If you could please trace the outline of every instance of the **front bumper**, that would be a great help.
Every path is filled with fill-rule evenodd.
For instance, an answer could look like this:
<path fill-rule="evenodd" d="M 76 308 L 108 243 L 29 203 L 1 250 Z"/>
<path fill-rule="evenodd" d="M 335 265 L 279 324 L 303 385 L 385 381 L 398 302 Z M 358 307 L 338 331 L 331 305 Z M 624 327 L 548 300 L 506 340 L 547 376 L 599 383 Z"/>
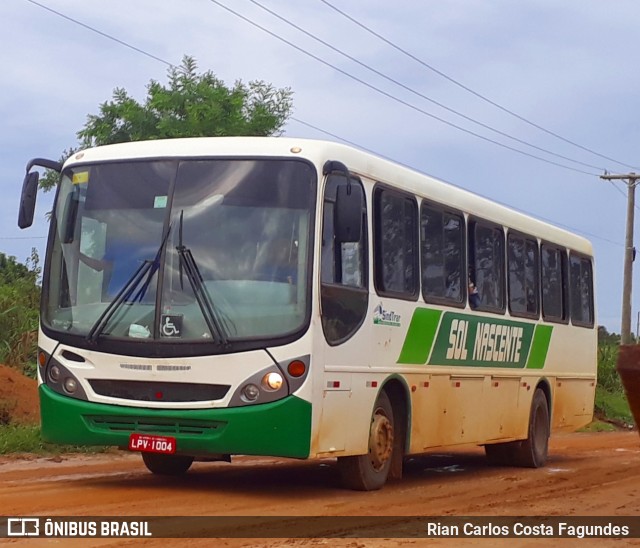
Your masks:
<path fill-rule="evenodd" d="M 77 445 L 101 445 L 127 447 L 132 432 L 170 436 L 176 437 L 177 453 L 204 457 L 208 454 L 238 454 L 305 458 L 309 456 L 311 435 L 311 404 L 295 396 L 290 396 L 275 402 L 247 407 L 186 410 L 164 410 L 101 404 L 78 400 L 58 394 L 44 385 L 39 386 L 43 438 L 46 442 Z"/>

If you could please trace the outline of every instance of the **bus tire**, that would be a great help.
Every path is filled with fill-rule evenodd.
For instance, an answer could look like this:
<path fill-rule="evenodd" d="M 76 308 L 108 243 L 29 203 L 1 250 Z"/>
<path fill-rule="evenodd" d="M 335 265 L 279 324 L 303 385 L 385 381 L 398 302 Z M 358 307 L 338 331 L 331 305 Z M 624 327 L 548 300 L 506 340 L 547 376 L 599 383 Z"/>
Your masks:
<path fill-rule="evenodd" d="M 550 420 L 548 402 L 545 394 L 543 390 L 538 388 L 535 392 L 532 401 L 529 420 L 528 435 L 527 439 L 520 442 L 515 452 L 515 463 L 520 467 L 539 468 L 546 464 L 548 453 L 548 444 L 550 433 Z"/>
<path fill-rule="evenodd" d="M 190 456 L 149 453 L 142 453 L 142 458 L 144 463 L 148 470 L 154 474 L 163 475 L 175 476 L 184 474 L 190 467 L 193 462 L 194 458 Z"/>
<path fill-rule="evenodd" d="M 486 457 L 489 464 L 493 466 L 508 466 L 513 464 L 514 458 L 514 447 L 513 443 L 497 443 L 484 446 Z"/>
<path fill-rule="evenodd" d="M 338 465 L 343 486 L 356 490 L 367 491 L 381 489 L 386 482 L 392 462 L 394 447 L 394 437 L 395 431 L 393 409 L 387 393 L 383 390 L 379 394 L 373 409 L 369 431 L 368 454 L 343 457 L 338 457 Z"/>

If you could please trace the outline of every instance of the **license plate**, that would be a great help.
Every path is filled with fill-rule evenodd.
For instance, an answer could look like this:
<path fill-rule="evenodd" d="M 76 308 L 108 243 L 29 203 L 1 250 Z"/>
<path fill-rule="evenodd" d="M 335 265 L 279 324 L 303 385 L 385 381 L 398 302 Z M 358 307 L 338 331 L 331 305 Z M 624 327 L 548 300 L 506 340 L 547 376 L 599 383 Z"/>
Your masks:
<path fill-rule="evenodd" d="M 172 437 L 132 433 L 130 436 L 128 449 L 132 451 L 172 454 L 176 453 L 176 439 Z"/>

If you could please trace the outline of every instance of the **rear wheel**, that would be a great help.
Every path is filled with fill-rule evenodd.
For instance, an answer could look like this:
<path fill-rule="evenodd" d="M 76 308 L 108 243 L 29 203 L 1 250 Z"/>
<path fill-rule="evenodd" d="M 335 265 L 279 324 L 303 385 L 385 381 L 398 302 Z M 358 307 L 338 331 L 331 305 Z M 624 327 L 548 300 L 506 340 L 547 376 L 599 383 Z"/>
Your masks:
<path fill-rule="evenodd" d="M 365 491 L 380 489 L 386 482 L 391 467 L 394 444 L 394 419 L 392 405 L 386 392 L 382 391 L 378 396 L 372 414 L 369 433 L 368 453 L 364 455 L 351 456 L 338 458 L 338 464 L 343 484 L 348 488 Z"/>
<path fill-rule="evenodd" d="M 533 398 L 530 414 L 528 434 L 527 439 L 521 442 L 517 448 L 515 456 L 516 464 L 523 467 L 537 468 L 544 466 L 547 460 L 548 452 L 548 442 L 550 434 L 550 429 L 549 410 L 546 397 L 544 393 L 541 389 L 537 389 Z"/>
<path fill-rule="evenodd" d="M 142 453 L 142 458 L 145 465 L 152 473 L 160 475 L 169 475 L 174 476 L 184 474 L 189 468 L 193 462 L 194 458 L 189 456 L 148 453 Z"/>

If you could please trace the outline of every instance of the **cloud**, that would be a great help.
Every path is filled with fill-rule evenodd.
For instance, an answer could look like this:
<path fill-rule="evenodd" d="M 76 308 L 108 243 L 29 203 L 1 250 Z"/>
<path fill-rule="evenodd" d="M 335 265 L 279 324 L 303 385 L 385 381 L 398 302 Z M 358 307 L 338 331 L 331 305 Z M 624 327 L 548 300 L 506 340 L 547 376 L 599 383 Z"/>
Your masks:
<path fill-rule="evenodd" d="M 597 280 L 602 317 L 612 322 L 619 314 L 621 287 L 621 248 L 625 203 L 618 191 L 596 178 L 551 166 L 478 139 L 436 121 L 367 88 L 241 20 L 209 1 L 185 0 L 180 3 L 113 0 L 101 3 L 67 0 L 42 0 L 46 5 L 174 64 L 185 54 L 195 55 L 201 70 L 210 69 L 225 81 L 261 79 L 294 89 L 296 117 L 410 166 L 593 236 L 598 259 Z M 631 40 L 637 23 L 637 4 L 630 0 L 616 2 L 472 0 L 441 2 L 331 0 L 335 5 L 448 75 L 514 111 L 570 139 L 633 165 L 640 128 L 637 100 L 640 74 L 628 68 L 638 66 L 638 51 Z M 75 135 L 87 117 L 120 86 L 142 99 L 149 79 L 164 80 L 167 66 L 27 2 L 4 2 L 0 4 L 0 20 L 4 21 L 0 59 L 3 69 L 3 100 L 0 104 L 2 159 L 0 174 L 0 250 L 26 258 L 33 241 L 18 239 L 32 234 L 43 235 L 47 227 L 42 215 L 51 207 L 51 194 L 40 197 L 37 227 L 21 233 L 15 225 L 18 196 L 26 162 L 33 156 L 58 157 L 63 149 L 75 144 Z M 612 170 L 630 169 L 579 150 L 501 112 L 411 60 L 316 1 L 293 3 L 283 0 L 261 0 L 265 5 L 353 56 L 426 95 L 479 120 L 542 147 Z M 221 2 L 345 71 L 427 111 L 518 148 L 526 149 L 459 119 L 370 73 L 269 15 L 248 0 Z M 289 135 L 326 138 L 323 134 L 291 121 L 286 128 Z"/>

